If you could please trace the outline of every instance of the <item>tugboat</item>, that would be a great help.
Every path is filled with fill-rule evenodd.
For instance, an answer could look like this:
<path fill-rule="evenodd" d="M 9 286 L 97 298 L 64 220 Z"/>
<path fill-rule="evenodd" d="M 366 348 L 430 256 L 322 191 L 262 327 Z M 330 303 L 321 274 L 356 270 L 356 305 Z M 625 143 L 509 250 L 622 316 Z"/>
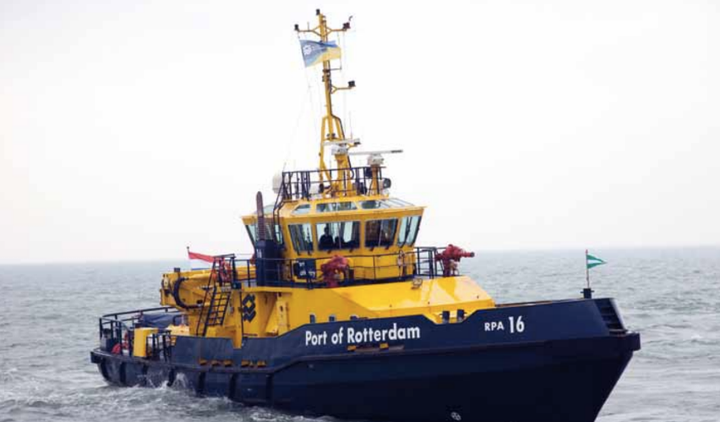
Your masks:
<path fill-rule="evenodd" d="M 91 351 L 91 360 L 109 383 L 125 386 L 181 385 L 203 396 L 222 396 L 249 405 L 267 406 L 305 415 L 330 415 L 338 418 L 423 422 L 593 422 L 641 342 L 638 334 L 627 330 L 612 298 L 594 298 L 587 288 L 584 297 L 499 305 L 478 283 L 458 271 L 460 259 L 474 255 L 458 247 L 422 247 L 415 244 L 425 209 L 390 195 L 391 180 L 385 176 L 383 155 L 395 151 L 354 152 L 360 141 L 346 137 L 342 121 L 333 113 L 333 94 L 355 86 L 354 81 L 343 87 L 333 85 L 331 61 L 338 58 L 338 47 L 328 36 L 351 29 L 348 21 L 339 30 L 328 27 L 326 16 L 317 10 L 317 27 L 294 30 L 320 40 L 301 42 L 306 64 L 321 63 L 325 100 L 318 169 L 303 171 L 284 171 L 274 179 L 275 200 L 267 206 L 258 192 L 255 212 L 242 218 L 255 250 L 251 258 L 242 259 L 232 254 L 204 258 L 212 268 L 185 271 L 178 268 L 161 276 L 160 307 L 103 315 L 99 320 L 99 347 Z M 366 161 L 366 165 L 351 164 L 351 157 Z M 336 164 L 326 164 L 326 148 Z"/>

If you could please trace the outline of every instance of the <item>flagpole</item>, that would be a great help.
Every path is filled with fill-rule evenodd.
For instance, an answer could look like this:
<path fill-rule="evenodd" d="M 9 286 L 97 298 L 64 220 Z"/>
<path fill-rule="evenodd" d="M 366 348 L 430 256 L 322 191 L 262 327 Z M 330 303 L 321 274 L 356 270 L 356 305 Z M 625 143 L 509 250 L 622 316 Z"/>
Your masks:
<path fill-rule="evenodd" d="M 590 287 L 589 271 L 588 260 L 588 249 L 585 250 L 586 273 L 586 287 L 583 291 L 583 297 L 586 299 L 591 299 L 592 297 L 592 291 Z"/>
<path fill-rule="evenodd" d="M 586 276 L 587 288 L 591 287 L 590 286 L 589 274 L 588 261 L 588 249 L 586 249 L 585 252 L 586 270 Z"/>

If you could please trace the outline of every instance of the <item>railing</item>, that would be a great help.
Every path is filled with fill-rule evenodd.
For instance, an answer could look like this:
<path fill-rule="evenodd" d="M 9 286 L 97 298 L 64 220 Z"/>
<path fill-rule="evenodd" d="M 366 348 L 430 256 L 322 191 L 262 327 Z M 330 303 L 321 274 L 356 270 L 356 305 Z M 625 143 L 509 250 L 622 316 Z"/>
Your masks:
<path fill-rule="evenodd" d="M 415 247 L 415 254 L 417 261 L 419 264 L 419 269 L 416 276 L 425 277 L 432 279 L 438 276 L 438 261 L 436 257 L 438 253 L 443 251 L 446 247 Z M 442 268 L 440 268 L 440 274 L 442 274 Z M 443 267 L 441 263 L 439 267 Z"/>
<path fill-rule="evenodd" d="M 344 286 L 386 282 L 404 281 L 419 277 L 431 279 L 440 276 L 443 272 L 442 263 L 436 259 L 437 254 L 445 248 L 427 247 L 416 247 L 412 253 L 401 252 L 375 255 L 345 254 L 339 253 L 353 262 L 343 274 L 343 279 L 340 284 Z M 236 272 L 233 282 L 233 288 L 260 286 L 319 288 L 329 287 L 324 281 L 320 267 L 322 262 L 333 258 L 330 256 L 321 258 L 314 257 L 290 259 L 277 258 L 279 259 L 264 258 L 235 260 L 236 269 L 245 269 Z M 258 277 L 258 273 L 267 274 L 264 279 Z M 264 271 L 256 270 L 261 266 L 265 266 Z M 366 261 L 365 265 L 356 263 Z"/>
<path fill-rule="evenodd" d="M 174 315 L 173 320 L 177 319 L 179 323 L 184 315 L 175 308 L 171 307 L 157 307 L 117 313 L 106 314 L 99 318 L 99 334 L 100 348 L 105 351 L 122 355 L 131 356 L 134 344 L 134 330 L 138 324 L 143 315 L 152 314 L 165 314 Z"/>
<path fill-rule="evenodd" d="M 170 331 L 165 330 L 149 335 L 146 339 L 146 345 L 147 359 L 156 360 L 162 360 L 166 362 L 170 362 L 172 355 L 172 346 L 174 345 L 176 336 L 172 335 Z"/>
<path fill-rule="evenodd" d="M 320 194 L 330 188 L 330 181 L 340 182 L 336 185 L 343 187 L 332 192 L 336 195 L 344 196 L 351 195 L 363 195 L 370 192 L 373 180 L 377 181 L 376 189 L 384 188 L 382 173 L 382 168 L 378 167 L 362 166 L 364 167 L 352 167 L 345 169 L 333 169 L 283 172 L 280 188 L 278 195 L 279 202 L 287 200 L 309 199 L 313 194 Z M 373 175 L 374 170 L 377 174 Z"/>

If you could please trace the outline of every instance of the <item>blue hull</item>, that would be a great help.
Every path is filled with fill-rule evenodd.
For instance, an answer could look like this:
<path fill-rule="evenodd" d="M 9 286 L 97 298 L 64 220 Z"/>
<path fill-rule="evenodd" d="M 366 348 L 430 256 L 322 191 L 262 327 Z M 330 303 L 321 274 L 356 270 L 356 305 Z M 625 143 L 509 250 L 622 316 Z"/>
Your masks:
<path fill-rule="evenodd" d="M 420 317 L 391 318 L 384 320 L 350 321 L 305 326 L 279 337 L 270 339 L 249 339 L 243 349 L 234 349 L 221 339 L 179 338 L 171 359 L 167 361 L 142 359 L 95 350 L 91 357 L 108 381 L 116 384 L 157 386 L 167 382 L 180 383 L 202 395 L 225 396 L 243 403 L 270 406 L 298 413 L 356 419 L 407 421 L 542 422 L 593 421 L 640 344 L 639 334 L 625 332 L 611 300 L 582 300 L 500 308 L 476 313 L 462 323 L 436 325 Z M 332 345 L 332 340 L 312 342 L 326 332 L 328 340 L 337 332 L 352 333 L 355 340 L 374 340 L 384 329 L 388 338 L 394 327 L 396 336 L 387 349 L 375 348 L 372 344 L 350 351 L 347 338 Z M 221 366 L 199 365 L 199 361 L 227 359 L 246 362 L 261 358 L 268 364 L 264 367 Z M 400 340 L 398 327 L 417 327 L 419 336 L 410 337 L 410 328 Z M 522 332 L 508 326 L 510 319 L 523 321 Z"/>

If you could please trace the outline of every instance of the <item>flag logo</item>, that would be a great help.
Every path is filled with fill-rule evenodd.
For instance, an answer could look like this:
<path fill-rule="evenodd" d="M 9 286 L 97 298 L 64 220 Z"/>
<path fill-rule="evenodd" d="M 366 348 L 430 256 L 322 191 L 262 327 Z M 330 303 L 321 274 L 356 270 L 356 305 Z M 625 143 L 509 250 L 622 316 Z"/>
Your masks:
<path fill-rule="evenodd" d="M 597 266 L 601 265 L 606 264 L 606 261 L 594 256 L 587 253 L 586 254 L 586 263 L 587 269 L 590 269 Z"/>
<path fill-rule="evenodd" d="M 304 61 L 306 67 L 310 67 L 333 59 L 341 59 L 341 49 L 334 41 L 322 42 L 306 40 L 300 40 L 302 54 Z"/>

